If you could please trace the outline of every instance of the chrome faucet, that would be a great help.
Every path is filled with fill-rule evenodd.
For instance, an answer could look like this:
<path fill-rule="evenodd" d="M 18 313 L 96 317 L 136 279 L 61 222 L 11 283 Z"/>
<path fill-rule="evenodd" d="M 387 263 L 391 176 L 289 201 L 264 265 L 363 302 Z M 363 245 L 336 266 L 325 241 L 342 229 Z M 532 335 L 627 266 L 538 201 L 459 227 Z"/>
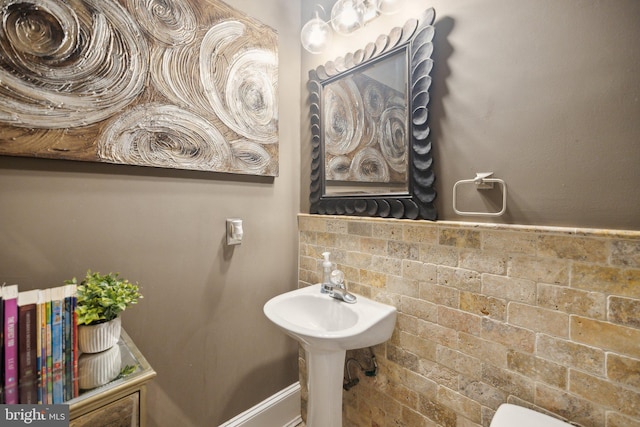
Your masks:
<path fill-rule="evenodd" d="M 357 297 L 347 291 L 344 279 L 344 273 L 340 270 L 333 270 L 330 275 L 330 284 L 323 283 L 321 287 L 321 293 L 327 293 L 333 298 L 343 301 L 347 303 L 352 304 L 357 302 Z"/>

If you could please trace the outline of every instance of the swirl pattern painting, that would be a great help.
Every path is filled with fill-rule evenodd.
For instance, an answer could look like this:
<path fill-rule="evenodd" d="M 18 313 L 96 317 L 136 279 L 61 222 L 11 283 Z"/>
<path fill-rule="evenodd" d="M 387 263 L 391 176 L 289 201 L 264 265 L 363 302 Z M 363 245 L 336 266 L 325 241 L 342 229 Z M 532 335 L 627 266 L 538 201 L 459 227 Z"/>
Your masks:
<path fill-rule="evenodd" d="M 1 3 L 0 42 L 0 155 L 36 157 L 88 161 L 168 168 L 270 176 L 278 176 L 278 88 L 277 35 L 274 30 L 216 0 L 6 0 Z"/>

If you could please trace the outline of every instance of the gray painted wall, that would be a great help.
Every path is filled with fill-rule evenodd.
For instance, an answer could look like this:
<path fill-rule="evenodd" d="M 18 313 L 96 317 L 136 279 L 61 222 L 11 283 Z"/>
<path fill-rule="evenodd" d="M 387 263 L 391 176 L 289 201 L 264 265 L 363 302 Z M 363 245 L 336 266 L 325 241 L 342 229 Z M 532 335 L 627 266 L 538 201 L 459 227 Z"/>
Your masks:
<path fill-rule="evenodd" d="M 261 308 L 270 297 L 297 287 L 297 214 L 299 210 L 300 49 L 298 40 L 300 5 L 289 0 L 257 2 L 250 0 L 230 0 L 226 3 L 266 23 L 279 32 L 280 86 L 280 176 L 273 179 L 63 161 L 0 157 L 0 281 L 19 283 L 21 289 L 56 286 L 72 276 L 83 276 L 88 267 L 104 273 L 116 270 L 129 279 L 140 282 L 145 299 L 124 313 L 123 325 L 158 373 L 148 392 L 149 426 L 212 426 L 220 424 L 297 380 L 297 345 L 268 322 Z M 244 220 L 245 243 L 231 250 L 224 245 L 225 218 L 238 216 Z"/>
<path fill-rule="evenodd" d="M 429 7 L 436 9 L 433 81 L 430 108 L 436 170 L 437 207 L 440 219 L 524 224 L 625 229 L 640 229 L 640 43 L 640 2 L 633 0 L 538 0 L 534 1 L 486 0 L 407 0 L 405 8 L 396 15 L 382 17 L 350 36 L 336 37 L 329 52 L 313 56 L 305 51 L 302 56 L 303 86 L 310 69 L 360 48 Z M 508 185 L 507 214 L 497 219 L 458 216 L 453 210 L 452 189 L 456 181 L 475 177 L 475 172 L 492 171 Z M 459 194 L 458 205 L 461 210 L 499 211 L 495 204 L 499 192 L 479 193 L 473 188 Z M 303 0 L 302 23 L 312 17 L 315 1 Z M 303 180 L 308 176 L 308 150 L 302 152 Z M 309 142 L 309 131 L 303 116 L 302 140 Z M 326 0 L 321 2 L 328 11 L 334 1 Z M 303 195 L 304 210 L 308 212 L 308 199 Z"/>

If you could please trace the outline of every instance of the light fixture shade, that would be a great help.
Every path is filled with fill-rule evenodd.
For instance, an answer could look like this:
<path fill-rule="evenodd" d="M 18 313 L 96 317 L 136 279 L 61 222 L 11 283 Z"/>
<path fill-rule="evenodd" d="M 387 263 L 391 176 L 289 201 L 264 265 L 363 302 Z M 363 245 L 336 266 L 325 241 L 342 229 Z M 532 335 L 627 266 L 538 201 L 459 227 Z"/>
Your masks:
<path fill-rule="evenodd" d="M 376 7 L 378 11 L 382 14 L 386 15 L 390 15 L 398 12 L 403 6 L 404 0 L 376 0 Z"/>
<path fill-rule="evenodd" d="M 331 23 L 334 30 L 340 34 L 347 35 L 360 28 L 364 25 L 364 5 L 363 0 L 338 0 L 334 5 L 331 12 Z"/>
<path fill-rule="evenodd" d="M 301 31 L 301 43 L 306 50 L 313 54 L 318 54 L 323 52 L 331 42 L 333 34 L 329 25 L 317 16 L 316 17 L 307 22 L 303 27 Z"/>

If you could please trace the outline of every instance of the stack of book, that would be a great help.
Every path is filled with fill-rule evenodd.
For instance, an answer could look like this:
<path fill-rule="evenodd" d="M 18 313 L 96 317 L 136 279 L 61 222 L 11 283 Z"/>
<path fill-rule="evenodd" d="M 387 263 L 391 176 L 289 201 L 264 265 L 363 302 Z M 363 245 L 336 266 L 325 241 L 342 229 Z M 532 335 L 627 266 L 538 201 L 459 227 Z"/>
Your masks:
<path fill-rule="evenodd" d="M 78 362 L 76 300 L 76 286 L 71 284 L 48 289 L 19 291 L 18 285 L 4 285 L 0 290 L 0 358 L 0 404 L 59 404 L 78 396 Z"/>

